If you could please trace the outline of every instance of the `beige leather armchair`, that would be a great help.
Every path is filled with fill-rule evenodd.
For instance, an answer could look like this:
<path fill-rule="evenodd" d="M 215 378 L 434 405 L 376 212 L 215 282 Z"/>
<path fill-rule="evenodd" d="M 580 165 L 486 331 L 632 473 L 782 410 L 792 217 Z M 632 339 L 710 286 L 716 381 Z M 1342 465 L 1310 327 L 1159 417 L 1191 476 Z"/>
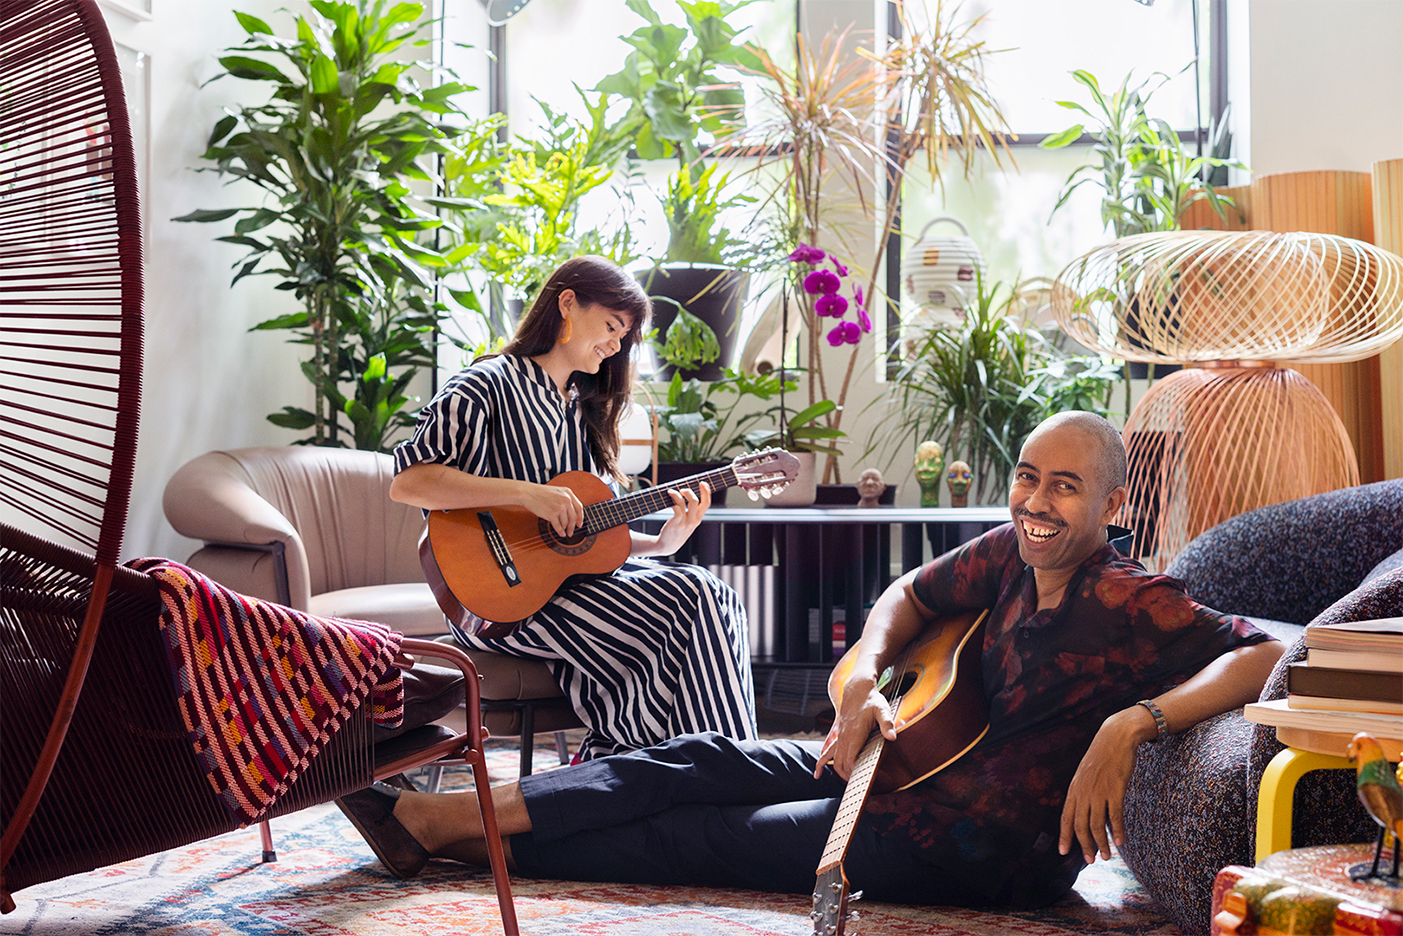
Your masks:
<path fill-rule="evenodd" d="M 417 543 L 424 524 L 421 510 L 391 500 L 387 492 L 394 473 L 390 455 L 345 449 L 291 446 L 235 449 L 205 453 L 182 466 L 166 485 L 162 506 L 169 521 L 179 533 L 205 543 L 186 563 L 234 590 L 319 615 L 378 621 L 411 636 L 432 637 L 447 634 L 447 623 L 422 575 Z M 483 720 L 493 736 L 523 736 L 522 771 L 530 773 L 530 736 L 581 725 L 544 663 L 467 650 L 480 672 Z"/>

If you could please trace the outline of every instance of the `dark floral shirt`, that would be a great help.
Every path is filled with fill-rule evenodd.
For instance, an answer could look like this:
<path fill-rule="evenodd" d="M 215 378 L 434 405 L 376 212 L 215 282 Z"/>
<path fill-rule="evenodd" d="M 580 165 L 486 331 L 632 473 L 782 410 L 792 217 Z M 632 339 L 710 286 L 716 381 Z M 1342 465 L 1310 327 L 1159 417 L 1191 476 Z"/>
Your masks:
<path fill-rule="evenodd" d="M 977 745 L 951 766 L 906 791 L 870 797 L 867 817 L 883 835 L 906 837 L 924 859 L 967 885 L 975 902 L 1038 904 L 1051 900 L 1070 887 L 1083 863 L 1079 845 L 1064 857 L 1056 850 L 1064 795 L 1085 751 L 1107 716 L 1179 684 L 1228 650 L 1272 639 L 1242 618 L 1221 614 L 1192 601 L 1175 578 L 1152 574 L 1108 545 L 1089 558 L 1073 576 L 1058 607 L 1039 612 L 1033 570 L 1020 559 L 1014 526 L 1007 523 L 923 567 L 910 590 L 913 598 L 937 614 L 989 607 L 981 660 L 991 728 Z"/>

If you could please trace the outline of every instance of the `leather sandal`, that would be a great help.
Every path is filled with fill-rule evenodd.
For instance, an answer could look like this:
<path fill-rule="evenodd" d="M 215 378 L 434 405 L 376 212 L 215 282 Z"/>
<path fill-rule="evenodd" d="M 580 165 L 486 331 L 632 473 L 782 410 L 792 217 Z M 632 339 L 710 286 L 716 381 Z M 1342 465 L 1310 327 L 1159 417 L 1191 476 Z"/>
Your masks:
<path fill-rule="evenodd" d="M 400 791 L 395 787 L 378 782 L 371 786 L 336 799 L 336 804 L 366 841 L 384 866 L 398 879 L 408 879 L 416 876 L 430 860 L 430 855 L 392 814 Z"/>

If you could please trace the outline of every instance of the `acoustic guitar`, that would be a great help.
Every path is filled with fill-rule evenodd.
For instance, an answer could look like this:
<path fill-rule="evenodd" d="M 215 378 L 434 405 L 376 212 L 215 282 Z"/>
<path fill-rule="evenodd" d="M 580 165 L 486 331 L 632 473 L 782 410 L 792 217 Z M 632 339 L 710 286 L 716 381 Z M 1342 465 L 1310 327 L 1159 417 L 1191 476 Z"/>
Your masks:
<path fill-rule="evenodd" d="M 981 657 L 986 611 L 975 611 L 936 620 L 904 650 L 901 658 L 885 672 L 879 683 L 898 725 L 896 742 L 889 742 L 876 730 L 856 760 L 817 870 L 812 916 L 815 936 L 842 936 L 846 922 L 857 917 L 847 907 L 862 894 L 850 894 L 842 863 L 869 793 L 906 789 L 953 763 L 977 743 L 989 729 L 982 680 Z M 836 710 L 841 710 L 843 687 L 855 664 L 856 645 L 842 658 L 830 676 L 828 689 Z"/>
<path fill-rule="evenodd" d="M 519 623 L 544 606 L 569 576 L 580 574 L 606 574 L 617 570 L 630 555 L 631 540 L 626 523 L 674 506 L 668 491 L 689 489 L 698 494 L 703 481 L 715 492 L 739 485 L 755 497 L 772 495 L 796 478 L 799 460 L 781 449 L 768 449 L 739 456 L 722 468 L 620 497 L 595 475 L 577 471 L 558 475 L 547 484 L 570 488 L 584 506 L 584 523 L 569 537 L 559 537 L 549 523 L 521 507 L 466 508 L 432 511 L 419 545 L 421 564 L 441 610 L 462 629 L 476 636 L 495 637 L 509 635 Z"/>

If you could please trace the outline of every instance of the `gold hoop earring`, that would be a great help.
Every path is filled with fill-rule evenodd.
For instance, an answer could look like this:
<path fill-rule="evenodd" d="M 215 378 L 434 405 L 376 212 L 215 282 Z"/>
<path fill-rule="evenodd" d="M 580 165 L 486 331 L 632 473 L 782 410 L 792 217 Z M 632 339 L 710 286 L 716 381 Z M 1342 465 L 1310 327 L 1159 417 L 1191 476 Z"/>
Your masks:
<path fill-rule="evenodd" d="M 570 340 L 572 333 L 572 323 L 570 319 L 564 319 L 565 325 L 563 336 L 557 339 L 557 343 L 562 345 L 566 343 Z"/>

